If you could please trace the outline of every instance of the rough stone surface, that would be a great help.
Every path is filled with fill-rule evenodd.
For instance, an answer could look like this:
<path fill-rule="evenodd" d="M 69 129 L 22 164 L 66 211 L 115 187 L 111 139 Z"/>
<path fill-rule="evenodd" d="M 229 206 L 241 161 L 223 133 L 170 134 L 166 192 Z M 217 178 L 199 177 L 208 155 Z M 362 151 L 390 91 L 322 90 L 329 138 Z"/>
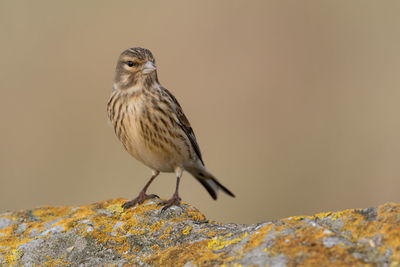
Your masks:
<path fill-rule="evenodd" d="M 150 200 L 132 209 L 124 211 L 120 208 L 125 199 L 116 199 L 79 207 L 46 207 L 0 214 L 0 266 L 97 266 L 101 265 L 132 266 L 206 266 L 221 265 L 238 266 L 243 265 L 298 266 L 400 266 L 400 204 L 387 204 L 374 208 L 323 213 L 312 216 L 294 217 L 247 226 L 234 224 L 221 224 L 207 219 L 195 208 L 187 204 L 171 208 L 164 213 L 160 213 L 159 200 Z"/>

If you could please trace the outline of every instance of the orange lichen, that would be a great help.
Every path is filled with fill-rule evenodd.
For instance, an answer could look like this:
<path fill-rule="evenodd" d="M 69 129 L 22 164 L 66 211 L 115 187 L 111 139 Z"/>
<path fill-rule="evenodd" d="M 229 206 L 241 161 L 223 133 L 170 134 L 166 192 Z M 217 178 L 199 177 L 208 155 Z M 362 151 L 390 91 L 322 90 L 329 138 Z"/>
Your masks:
<path fill-rule="evenodd" d="M 161 229 L 164 224 L 164 221 L 162 220 L 160 221 L 155 223 L 150 226 L 150 230 L 151 232 L 158 231 Z"/>
<path fill-rule="evenodd" d="M 254 248 L 256 248 L 260 246 L 264 240 L 266 236 L 271 230 L 273 226 L 272 224 L 268 224 L 266 225 L 260 229 L 259 228 L 256 232 L 252 233 L 248 241 L 244 247 L 242 252 L 246 252 Z"/>
<path fill-rule="evenodd" d="M 215 254 L 207 248 L 207 241 L 203 240 L 186 246 L 180 246 L 170 247 L 166 249 L 160 253 L 151 256 L 145 260 L 146 263 L 153 266 L 182 266 L 189 262 L 190 262 L 194 265 L 203 265 L 207 262 L 211 262 L 220 258 L 220 255 Z"/>
<path fill-rule="evenodd" d="M 197 210 L 198 209 L 193 208 L 192 210 L 188 210 L 187 213 L 192 220 L 197 221 L 205 221 L 206 219 L 204 215 Z"/>
<path fill-rule="evenodd" d="M 71 265 L 72 262 L 68 261 L 67 261 L 63 258 L 66 256 L 62 256 L 58 259 L 53 259 L 49 256 L 46 257 L 47 261 L 43 264 L 46 266 L 66 266 Z"/>
<path fill-rule="evenodd" d="M 274 239 L 275 244 L 267 250 L 267 251 L 276 255 L 280 254 L 284 254 L 287 258 L 292 259 L 299 257 L 303 258 L 302 265 L 307 266 L 312 266 L 316 265 L 323 266 L 327 266 L 331 264 L 331 259 L 327 256 L 330 254 L 335 255 L 336 259 L 340 259 L 346 262 L 352 262 L 356 259 L 345 250 L 338 247 L 334 247 L 329 249 L 322 244 L 322 239 L 325 235 L 322 229 L 318 229 L 305 224 L 303 224 L 297 228 L 293 235 L 278 235 Z M 277 233 L 281 232 L 286 228 L 283 226 L 278 226 L 273 230 Z"/>
<path fill-rule="evenodd" d="M 159 237 L 159 239 L 163 240 L 164 239 L 168 239 L 171 231 L 172 229 L 172 227 L 170 226 L 168 227 L 164 230 L 164 234 Z"/>
<path fill-rule="evenodd" d="M 158 250 L 159 252 L 160 248 L 158 245 L 155 245 L 151 246 L 151 248 L 152 250 L 157 252 Z"/>
<path fill-rule="evenodd" d="M 217 235 L 217 232 L 212 230 L 207 232 L 204 234 L 208 237 L 213 237 Z"/>

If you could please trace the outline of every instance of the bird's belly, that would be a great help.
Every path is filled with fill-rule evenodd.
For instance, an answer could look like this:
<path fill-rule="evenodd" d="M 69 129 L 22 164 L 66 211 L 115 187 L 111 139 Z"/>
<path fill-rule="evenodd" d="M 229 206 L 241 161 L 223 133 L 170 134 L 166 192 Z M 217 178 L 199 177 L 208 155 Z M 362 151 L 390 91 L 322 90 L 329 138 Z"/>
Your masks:
<path fill-rule="evenodd" d="M 136 159 L 151 168 L 163 172 L 173 172 L 177 166 L 181 166 L 184 161 L 184 156 L 178 148 L 178 152 L 171 147 L 155 137 L 149 138 L 150 137 L 145 138 L 145 133 L 143 133 L 141 128 L 138 124 L 134 127 L 131 127 L 129 134 L 129 141 L 126 148 L 131 155 Z"/>
<path fill-rule="evenodd" d="M 129 152 L 133 157 L 144 164 L 152 169 L 157 170 L 163 172 L 173 172 L 175 167 L 177 166 L 176 161 L 177 160 L 173 160 L 171 156 L 159 151 L 154 151 L 147 148 L 149 147 L 141 146 L 144 144 L 140 143 L 140 144 L 133 145 Z"/>

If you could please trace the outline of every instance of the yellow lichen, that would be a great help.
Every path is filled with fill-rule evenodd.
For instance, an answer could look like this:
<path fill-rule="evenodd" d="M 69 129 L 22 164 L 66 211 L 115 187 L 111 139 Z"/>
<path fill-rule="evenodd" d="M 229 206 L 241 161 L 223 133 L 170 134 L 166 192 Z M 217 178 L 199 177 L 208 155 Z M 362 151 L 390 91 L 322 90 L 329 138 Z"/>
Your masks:
<path fill-rule="evenodd" d="M 351 212 L 351 210 L 343 210 L 345 211 L 335 212 L 323 212 L 316 214 L 312 216 L 293 216 L 286 219 L 290 220 L 299 221 L 306 219 L 308 219 L 312 220 L 317 219 L 321 220 L 326 218 L 330 218 L 333 222 L 334 221 L 339 218 L 340 218 L 345 215 L 349 212 Z"/>
<path fill-rule="evenodd" d="M 119 204 L 114 204 L 110 205 L 105 209 L 113 213 L 122 213 L 124 211 L 121 205 Z"/>
<path fill-rule="evenodd" d="M 314 217 L 319 219 L 323 219 L 331 215 L 333 213 L 331 212 L 322 212 L 324 213 L 319 213 L 313 216 Z"/>
<path fill-rule="evenodd" d="M 227 246 L 238 243 L 244 239 L 248 234 L 247 232 L 240 237 L 235 238 L 231 239 L 226 239 L 226 236 L 219 236 L 216 238 L 208 242 L 208 248 L 215 251 L 218 250 L 220 250 L 226 247 Z"/>
<path fill-rule="evenodd" d="M 10 264 L 10 265 L 14 265 L 16 262 L 17 261 L 21 258 L 23 254 L 21 250 L 19 249 L 11 249 L 11 250 L 7 256 L 6 258 L 6 262 Z"/>
<path fill-rule="evenodd" d="M 188 235 L 190 232 L 192 228 L 192 226 L 189 226 L 183 230 L 182 234 L 184 235 Z"/>

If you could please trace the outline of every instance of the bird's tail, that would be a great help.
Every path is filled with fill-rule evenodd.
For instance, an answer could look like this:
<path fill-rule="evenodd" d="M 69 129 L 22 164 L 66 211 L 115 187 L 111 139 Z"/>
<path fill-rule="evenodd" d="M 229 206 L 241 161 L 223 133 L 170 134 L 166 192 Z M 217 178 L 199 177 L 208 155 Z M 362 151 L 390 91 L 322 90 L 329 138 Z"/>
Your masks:
<path fill-rule="evenodd" d="M 216 200 L 218 191 L 221 190 L 232 197 L 235 197 L 235 195 L 218 181 L 217 179 L 202 166 L 202 168 L 201 169 L 197 168 L 188 170 L 196 179 L 198 181 L 202 184 L 214 200 Z"/>

